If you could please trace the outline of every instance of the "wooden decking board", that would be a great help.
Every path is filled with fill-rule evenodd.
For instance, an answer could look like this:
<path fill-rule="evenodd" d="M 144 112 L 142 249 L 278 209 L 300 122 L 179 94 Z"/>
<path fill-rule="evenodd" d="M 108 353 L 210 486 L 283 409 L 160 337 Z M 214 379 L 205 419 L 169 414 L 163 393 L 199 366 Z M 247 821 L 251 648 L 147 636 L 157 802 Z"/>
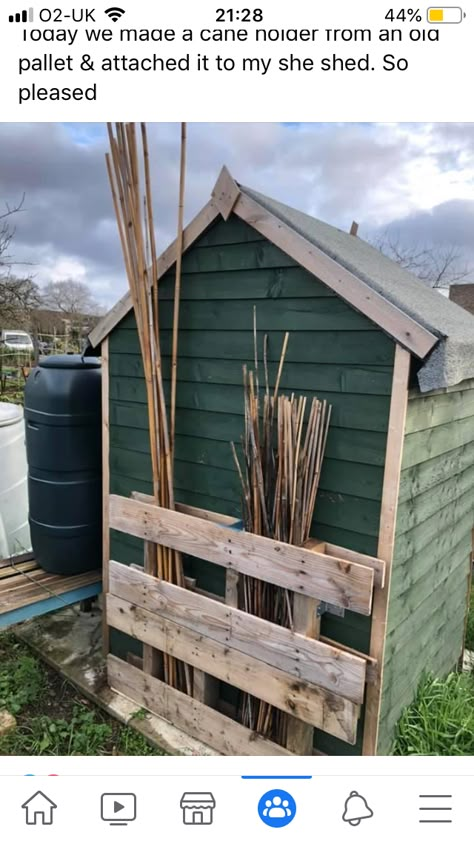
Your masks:
<path fill-rule="evenodd" d="M 0 570 L 7 567 L 11 567 L 13 564 L 17 565 L 23 562 L 34 560 L 34 556 L 33 552 L 29 552 L 20 555 L 4 559 L 0 559 Z"/>
<path fill-rule="evenodd" d="M 36 561 L 31 560 L 21 562 L 21 558 L 0 562 L 0 616 L 34 603 L 48 600 L 53 596 L 57 596 L 101 582 L 101 570 L 95 570 L 77 575 L 71 576 L 54 575 L 46 572 L 40 568 Z M 9 574 L 4 575 L 5 571 Z"/>
<path fill-rule="evenodd" d="M 25 561 L 21 563 L 17 564 L 11 564 L 8 566 L 0 567 L 0 580 L 4 580 L 17 575 L 24 572 L 31 572 L 37 568 L 37 564 L 35 560 L 30 561 Z"/>

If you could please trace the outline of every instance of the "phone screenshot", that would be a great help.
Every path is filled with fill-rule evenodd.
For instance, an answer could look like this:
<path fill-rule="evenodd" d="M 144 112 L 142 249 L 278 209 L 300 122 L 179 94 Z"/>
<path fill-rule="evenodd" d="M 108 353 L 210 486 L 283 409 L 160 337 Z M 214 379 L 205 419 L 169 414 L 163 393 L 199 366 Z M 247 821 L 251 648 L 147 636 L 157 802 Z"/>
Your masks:
<path fill-rule="evenodd" d="M 3 81 L 0 145 L 0 811 L 4 828 L 22 839 L 83 837 L 84 832 L 141 839 L 149 833 L 216 838 L 270 837 L 277 828 L 286 839 L 324 832 L 335 838 L 456 838 L 470 827 L 469 805 L 474 769 L 474 605 L 471 593 L 474 523 L 474 110 L 471 93 L 474 12 L 470 5 L 405 7 L 371 0 L 322 4 L 268 2 L 220 7 L 208 0 L 159 6 L 140 0 L 83 7 L 32 0 L 22 8 L 7 0 L 0 11 L 0 69 Z"/>

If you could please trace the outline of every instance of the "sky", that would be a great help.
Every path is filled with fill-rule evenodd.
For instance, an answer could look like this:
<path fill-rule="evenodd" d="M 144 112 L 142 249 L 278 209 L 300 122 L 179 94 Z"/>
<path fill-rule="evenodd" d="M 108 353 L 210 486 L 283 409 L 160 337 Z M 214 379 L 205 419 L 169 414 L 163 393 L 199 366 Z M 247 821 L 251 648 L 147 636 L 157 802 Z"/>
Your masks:
<path fill-rule="evenodd" d="M 228 166 L 236 180 L 347 231 L 356 219 L 361 237 L 373 239 L 388 229 L 391 236 L 406 244 L 434 243 L 457 248 L 465 262 L 474 268 L 474 124 L 323 124 L 230 123 L 224 124 L 189 124 L 185 211 L 187 222 L 206 204 L 223 163 Z M 72 278 L 86 282 L 105 311 L 126 291 L 126 281 L 104 161 L 108 141 L 104 124 L 76 123 L 4 123 L 0 125 L 0 207 L 16 205 L 25 195 L 22 211 L 14 217 L 15 233 L 10 252 L 15 261 L 29 265 L 16 267 L 16 272 L 30 272 L 39 284 Z M 178 124 L 148 123 L 158 246 L 161 252 L 174 237 L 176 230 L 180 128 Z"/>

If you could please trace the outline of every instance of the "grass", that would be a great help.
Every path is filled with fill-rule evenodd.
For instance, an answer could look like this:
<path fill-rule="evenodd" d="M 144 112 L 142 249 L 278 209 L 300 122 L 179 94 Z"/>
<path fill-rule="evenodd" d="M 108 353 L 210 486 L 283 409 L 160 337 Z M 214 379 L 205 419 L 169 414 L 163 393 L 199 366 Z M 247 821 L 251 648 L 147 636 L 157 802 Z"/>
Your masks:
<path fill-rule="evenodd" d="M 0 739 L 0 755 L 92 756 L 101 755 L 162 755 L 159 750 L 150 746 L 143 736 L 135 730 L 119 723 L 100 710 L 60 676 L 44 664 L 10 633 L 2 633 L 0 637 L 0 709 L 6 709 L 17 718 L 17 728 Z M 140 709 L 134 718 L 143 719 L 148 714 Z"/>
<path fill-rule="evenodd" d="M 474 651 L 474 587 L 472 587 L 470 597 L 470 604 L 467 622 L 466 633 L 465 647 L 470 651 Z"/>
<path fill-rule="evenodd" d="M 404 711 L 398 723 L 395 742 L 392 753 L 398 755 L 474 756 L 474 677 L 469 673 L 452 673 L 445 680 L 428 676 L 423 678 L 414 701 Z"/>

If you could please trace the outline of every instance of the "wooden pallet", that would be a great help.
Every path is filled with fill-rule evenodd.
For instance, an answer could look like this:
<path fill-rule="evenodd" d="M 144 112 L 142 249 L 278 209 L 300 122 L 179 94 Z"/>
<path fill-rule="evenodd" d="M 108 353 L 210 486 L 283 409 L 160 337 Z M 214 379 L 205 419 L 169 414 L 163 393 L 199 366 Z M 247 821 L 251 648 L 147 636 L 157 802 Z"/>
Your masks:
<path fill-rule="evenodd" d="M 72 576 L 53 575 L 40 568 L 32 553 L 0 561 L 0 627 L 5 627 L 47 612 L 58 609 L 98 594 L 102 588 L 102 571 L 98 570 Z"/>
<path fill-rule="evenodd" d="M 375 588 L 384 586 L 384 564 L 379 559 L 320 543 L 301 548 L 226 527 L 222 522 L 214 521 L 212 512 L 187 513 L 163 509 L 143 500 L 110 496 L 110 527 L 200 558 L 226 568 L 226 595 L 224 601 L 202 591 L 181 588 L 114 561 L 109 564 L 106 603 L 107 625 L 125 633 L 147 646 L 180 659 L 194 668 L 194 698 L 168 687 L 159 677 L 110 655 L 107 662 L 110 686 L 226 755 L 282 755 L 311 753 L 315 727 L 353 745 L 356 741 L 357 725 L 367 681 L 373 678 L 376 663 L 362 654 L 320 638 L 315 608 L 320 600 L 369 616 Z M 269 703 L 291 716 L 287 746 L 283 747 L 262 738 L 217 709 L 217 681 L 222 681 Z M 238 575 L 250 575 L 294 592 L 294 630 L 289 630 L 240 610 L 237 605 Z"/>

